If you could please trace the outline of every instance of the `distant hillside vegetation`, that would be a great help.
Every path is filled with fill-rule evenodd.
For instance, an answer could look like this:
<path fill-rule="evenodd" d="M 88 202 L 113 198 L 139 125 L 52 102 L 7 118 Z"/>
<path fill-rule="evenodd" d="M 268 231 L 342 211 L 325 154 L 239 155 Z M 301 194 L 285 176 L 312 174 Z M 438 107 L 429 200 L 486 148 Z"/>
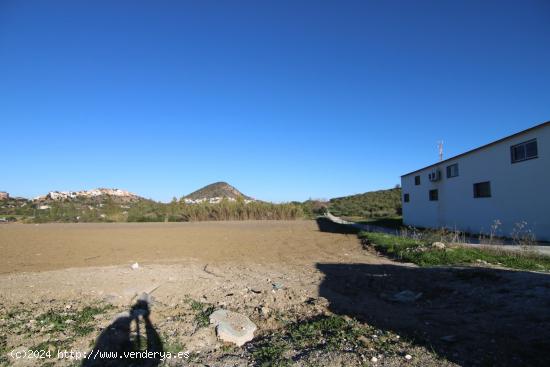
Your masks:
<path fill-rule="evenodd" d="M 400 215 L 402 206 L 401 201 L 401 188 L 395 188 L 393 189 L 383 190 L 368 192 L 360 194 L 331 199 L 328 204 L 329 211 L 333 214 L 339 216 L 356 216 L 369 218 L 376 217 L 382 217 Z"/>
<path fill-rule="evenodd" d="M 54 191 L 32 200 L 21 198 L 11 198 L 6 194 L 0 202 L 0 223 L 17 221 L 28 223 L 69 222 L 173 222 L 219 220 L 285 220 L 300 219 L 305 216 L 301 203 L 286 203 L 276 204 L 253 200 L 225 182 L 218 182 L 207 186 L 179 200 L 175 198 L 168 204 L 143 198 L 123 190 L 113 189 L 99 189 L 75 192 L 62 192 Z"/>
<path fill-rule="evenodd" d="M 225 182 L 217 182 L 208 185 L 198 190 L 193 192 L 185 197 L 187 199 L 197 200 L 204 199 L 219 198 L 244 199 L 251 200 L 253 199 L 243 194 L 238 190 L 234 187 Z"/>

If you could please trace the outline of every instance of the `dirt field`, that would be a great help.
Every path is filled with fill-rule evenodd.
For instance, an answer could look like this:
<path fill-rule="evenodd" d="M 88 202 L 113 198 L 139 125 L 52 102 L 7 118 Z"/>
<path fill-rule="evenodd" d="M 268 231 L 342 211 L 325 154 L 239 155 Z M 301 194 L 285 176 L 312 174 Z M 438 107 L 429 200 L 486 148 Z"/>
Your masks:
<path fill-rule="evenodd" d="M 0 273 L 53 270 L 75 267 L 82 267 L 131 264 L 137 262 L 144 264 L 172 263 L 191 260 L 202 264 L 226 262 L 234 262 L 250 264 L 314 264 L 324 261 L 354 262 L 373 261 L 372 257 L 362 251 L 355 236 L 320 232 L 314 221 L 251 221 L 245 222 L 152 223 L 136 224 L 129 223 L 83 224 L 0 225 Z"/>
<path fill-rule="evenodd" d="M 0 225 L 0 365 L 80 365 L 80 361 L 64 359 L 32 360 L 15 359 L 8 354 L 14 350 L 89 350 L 103 333 L 111 329 L 114 316 L 130 307 L 141 293 L 146 292 L 153 296 L 151 319 L 164 344 L 164 351 L 190 351 L 189 359 L 164 361 L 168 366 L 287 366 L 450 366 L 517 365 L 546 366 L 550 360 L 543 351 L 550 350 L 550 280 L 548 274 L 479 267 L 455 268 L 423 268 L 393 262 L 365 250 L 354 234 L 346 234 L 342 227 L 321 221 L 260 222 L 216 222 L 169 224 L 84 224 Z M 221 307 L 247 315 L 258 327 L 255 339 L 240 349 L 218 341 L 214 329 L 208 325 L 208 313 Z M 397 300 L 396 295 L 406 291 L 418 296 L 411 300 Z M 133 366 L 157 365 L 134 362 Z M 139 263 L 139 269 L 129 267 L 135 262 Z"/>

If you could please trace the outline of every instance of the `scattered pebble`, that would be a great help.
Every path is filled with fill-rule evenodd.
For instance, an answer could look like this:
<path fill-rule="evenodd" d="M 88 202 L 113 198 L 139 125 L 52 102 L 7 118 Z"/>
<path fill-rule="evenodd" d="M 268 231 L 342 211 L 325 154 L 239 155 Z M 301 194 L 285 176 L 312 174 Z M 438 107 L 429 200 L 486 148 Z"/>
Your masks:
<path fill-rule="evenodd" d="M 371 360 L 371 362 L 376 363 L 378 360 L 378 358 L 376 357 L 372 357 Z"/>
<path fill-rule="evenodd" d="M 406 354 L 405 357 L 406 360 L 411 360 L 412 358 L 412 356 L 410 354 Z"/>

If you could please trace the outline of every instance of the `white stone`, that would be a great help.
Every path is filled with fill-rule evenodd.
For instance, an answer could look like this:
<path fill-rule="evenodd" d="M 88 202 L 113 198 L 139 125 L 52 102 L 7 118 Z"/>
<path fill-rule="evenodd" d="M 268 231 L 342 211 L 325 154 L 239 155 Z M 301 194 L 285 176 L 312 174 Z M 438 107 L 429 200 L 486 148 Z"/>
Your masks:
<path fill-rule="evenodd" d="M 132 263 L 131 267 L 134 271 L 135 270 L 139 269 L 139 264 L 137 262 L 133 264 Z"/>
<path fill-rule="evenodd" d="M 378 360 L 378 358 L 376 357 L 372 357 L 371 360 L 371 362 L 376 363 Z"/>
<path fill-rule="evenodd" d="M 233 343 L 240 346 L 253 339 L 257 327 L 249 318 L 241 314 L 223 309 L 219 309 L 210 315 L 210 323 L 214 325 L 216 329 L 216 333 L 219 339 L 223 341 Z"/>
<path fill-rule="evenodd" d="M 412 358 L 412 356 L 408 354 L 406 355 L 405 356 L 406 361 L 407 360 L 411 360 Z"/>

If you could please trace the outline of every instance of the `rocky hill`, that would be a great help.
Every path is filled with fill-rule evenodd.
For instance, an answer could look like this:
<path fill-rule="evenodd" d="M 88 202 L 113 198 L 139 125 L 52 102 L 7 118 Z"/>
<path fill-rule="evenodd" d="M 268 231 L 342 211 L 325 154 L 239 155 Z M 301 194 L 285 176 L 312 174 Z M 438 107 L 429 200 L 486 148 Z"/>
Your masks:
<path fill-rule="evenodd" d="M 239 199 L 242 199 L 246 201 L 254 201 L 254 199 L 245 195 L 238 190 L 234 187 L 225 182 L 216 182 L 199 189 L 184 197 L 185 203 L 196 203 L 205 202 L 216 203 L 220 201 L 225 198 L 231 201 L 235 201 Z"/>

